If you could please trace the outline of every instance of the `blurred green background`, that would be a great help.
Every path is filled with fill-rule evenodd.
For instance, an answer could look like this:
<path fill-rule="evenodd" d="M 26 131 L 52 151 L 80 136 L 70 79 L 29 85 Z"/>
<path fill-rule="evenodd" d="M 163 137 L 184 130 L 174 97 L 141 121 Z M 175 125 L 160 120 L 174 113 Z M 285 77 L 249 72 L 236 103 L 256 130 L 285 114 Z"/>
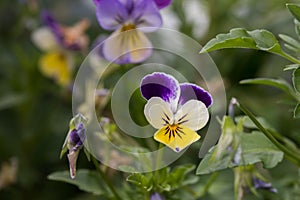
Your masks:
<path fill-rule="evenodd" d="M 41 74 L 37 67 L 38 59 L 42 53 L 33 44 L 30 38 L 32 31 L 41 26 L 40 13 L 44 8 L 53 13 L 57 20 L 62 24 L 71 25 L 83 18 L 88 18 L 91 22 L 91 26 L 87 32 L 91 42 L 102 32 L 96 20 L 95 11 L 92 0 L 81 0 L 75 1 L 69 0 L 53 1 L 21 0 L 15 1 L 1 0 L 0 5 L 0 155 L 1 173 L 13 173 L 13 169 L 5 170 L 10 160 L 16 161 L 16 176 L 11 183 L 0 187 L 0 199 L 79 199 L 84 193 L 79 191 L 76 187 L 63 183 L 47 180 L 47 175 L 57 170 L 64 170 L 68 168 L 66 157 L 59 161 L 59 154 L 68 129 L 68 123 L 72 116 L 71 90 L 60 88 L 55 82 Z M 293 18 L 285 7 L 285 3 L 294 1 L 270 0 L 261 1 L 253 0 L 174 0 L 172 6 L 162 13 L 167 27 L 175 28 L 195 39 L 202 45 L 219 33 L 226 32 L 235 27 L 241 27 L 251 30 L 261 28 L 267 29 L 276 35 L 283 33 L 296 37 L 294 31 Z M 283 102 L 289 100 L 278 90 L 268 87 L 239 85 L 239 81 L 247 78 L 262 77 L 282 77 L 290 82 L 291 72 L 282 72 L 283 66 L 290 63 L 279 57 L 269 54 L 252 50 L 236 49 L 229 49 L 210 53 L 225 81 L 228 100 L 233 96 L 242 100 L 254 113 L 263 117 L 280 132 L 300 145 L 299 120 L 292 119 L 292 108 Z M 80 154 L 78 168 L 87 168 L 92 167 Z M 86 55 L 81 54 L 76 58 L 78 67 Z M 199 6 L 196 12 L 191 11 L 193 3 Z"/>

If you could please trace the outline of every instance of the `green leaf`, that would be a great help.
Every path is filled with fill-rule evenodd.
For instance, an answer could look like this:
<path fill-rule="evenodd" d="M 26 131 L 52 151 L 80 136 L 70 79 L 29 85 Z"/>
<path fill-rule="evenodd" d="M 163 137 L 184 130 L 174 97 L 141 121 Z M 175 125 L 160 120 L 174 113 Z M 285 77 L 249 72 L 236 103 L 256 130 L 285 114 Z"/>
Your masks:
<path fill-rule="evenodd" d="M 266 30 L 260 30 L 248 31 L 244 29 L 240 28 L 236 28 L 231 30 L 230 31 L 230 32 L 226 34 L 221 34 L 217 35 L 214 39 L 210 40 L 202 49 L 200 53 L 208 52 L 220 49 L 229 48 L 247 48 L 260 50 L 272 52 L 276 53 L 280 53 L 281 51 L 280 45 L 274 35 L 270 32 Z"/>
<path fill-rule="evenodd" d="M 103 186 L 101 182 L 101 178 L 99 174 L 95 171 L 92 171 L 83 169 L 77 171 L 77 174 L 75 179 L 71 179 L 70 176 L 70 172 L 68 171 L 63 171 L 55 172 L 49 175 L 48 178 L 49 180 L 60 181 L 75 185 L 80 189 L 86 192 L 92 193 L 96 195 L 100 195 L 103 194 Z"/>
<path fill-rule="evenodd" d="M 300 64 L 300 61 L 290 55 L 286 53 L 282 50 L 278 41 L 274 35 L 270 32 L 266 30 L 262 29 L 258 30 L 248 31 L 242 28 L 237 28 L 230 30 L 230 32 L 225 34 L 221 34 L 217 35 L 214 39 L 210 40 L 202 49 L 200 53 L 210 52 L 216 50 L 227 48 L 246 48 L 260 50 L 265 51 L 279 55 L 294 63 Z"/>
<path fill-rule="evenodd" d="M 296 69 L 300 67 L 300 65 L 298 64 L 293 64 L 289 65 L 286 65 L 283 71 L 295 70 Z"/>
<path fill-rule="evenodd" d="M 282 90 L 291 96 L 297 99 L 298 98 L 291 86 L 284 80 L 280 79 L 276 79 L 262 78 L 257 78 L 255 79 L 248 79 L 240 81 L 241 84 L 258 84 L 272 86 Z"/>
<path fill-rule="evenodd" d="M 239 116 L 235 118 L 238 122 L 241 119 L 245 120 L 243 122 L 243 127 L 250 129 L 257 129 L 255 130 L 259 129 L 257 127 L 251 120 L 248 116 Z M 264 118 L 260 117 L 256 117 L 256 118 L 265 128 L 270 129 L 274 129 Z"/>
<path fill-rule="evenodd" d="M 298 104 L 297 105 L 294 110 L 294 118 L 300 118 L 300 103 Z"/>
<path fill-rule="evenodd" d="M 167 179 L 167 182 L 172 186 L 172 190 L 175 190 L 181 187 L 191 184 L 193 184 L 198 181 L 198 178 L 195 178 L 195 176 L 189 176 L 187 175 L 195 169 L 195 165 L 191 164 L 185 164 L 187 165 L 182 165 L 177 167 L 172 170 Z"/>
<path fill-rule="evenodd" d="M 294 19 L 295 31 L 297 33 L 299 40 L 300 38 L 300 22 L 298 20 Z"/>
<path fill-rule="evenodd" d="M 298 69 L 294 70 L 293 75 L 293 84 L 295 89 L 299 94 L 300 92 L 300 68 L 296 68 Z"/>
<path fill-rule="evenodd" d="M 147 191 L 150 191 L 153 187 L 152 181 L 151 180 L 151 176 L 147 175 L 145 175 L 138 173 L 134 173 L 130 175 L 129 175 L 126 180 L 131 183 Z"/>
<path fill-rule="evenodd" d="M 300 21 L 300 7 L 298 5 L 294 4 L 286 4 L 287 7 L 293 16 L 299 21 Z"/>
<path fill-rule="evenodd" d="M 256 131 L 250 134 L 244 134 L 242 135 L 242 139 L 243 161 L 244 161 L 243 165 L 253 164 L 258 162 L 262 162 L 264 167 L 267 168 L 271 168 L 275 167 L 278 163 L 282 161 L 284 153 L 278 149 L 263 133 Z"/>
<path fill-rule="evenodd" d="M 283 153 L 272 143 L 269 140 L 265 135 L 260 132 L 254 132 L 250 134 L 243 133 L 241 136 L 241 140 L 242 158 L 240 164 L 235 164 L 230 161 L 230 156 L 226 156 L 219 159 L 216 159 L 212 162 L 210 162 L 211 157 L 216 148 L 212 149 L 203 159 L 200 163 L 197 169 L 197 174 L 199 175 L 208 174 L 212 172 L 228 168 L 239 166 L 243 166 L 256 163 L 258 162 L 262 162 L 265 168 L 272 168 L 276 166 L 283 158 Z"/>
<path fill-rule="evenodd" d="M 300 45 L 299 41 L 298 41 L 291 37 L 287 35 L 281 34 L 279 34 L 279 37 L 285 42 L 295 48 L 299 51 L 300 47 Z"/>

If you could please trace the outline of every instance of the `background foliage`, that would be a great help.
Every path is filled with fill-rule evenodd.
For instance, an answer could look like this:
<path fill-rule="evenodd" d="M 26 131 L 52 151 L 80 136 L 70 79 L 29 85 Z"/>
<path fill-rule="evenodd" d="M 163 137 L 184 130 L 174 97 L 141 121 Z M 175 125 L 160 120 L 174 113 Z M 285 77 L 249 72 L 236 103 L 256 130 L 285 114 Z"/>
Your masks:
<path fill-rule="evenodd" d="M 37 67 L 38 58 L 42 54 L 32 43 L 30 39 L 31 32 L 41 24 L 39 16 L 41 10 L 46 9 L 51 11 L 62 24 L 71 24 L 82 18 L 88 18 L 93 24 L 87 32 L 92 42 L 102 31 L 96 21 L 92 0 L 70 1 L 72 0 L 54 1 L 19 0 L 14 2 L 3 0 L 0 4 L 0 145 L 0 162 L 2 166 L 12 158 L 17 159 L 17 170 L 16 177 L 13 183 L 4 188 L 0 188 L 0 199 L 80 199 L 84 197 L 93 199 L 97 197 L 80 191 L 77 187 L 63 183 L 47 180 L 47 175 L 55 171 L 67 169 L 67 158 L 59 159 L 59 153 L 68 129 L 68 123 L 72 115 L 71 110 L 71 90 L 62 89 L 51 80 L 41 74 Z M 284 66 L 290 63 L 282 58 L 265 52 L 245 49 L 229 49 L 210 53 L 219 69 L 226 84 L 227 97 L 237 96 L 249 108 L 256 114 L 261 116 L 276 130 L 300 147 L 299 119 L 293 119 L 293 108 L 287 102 L 292 100 L 279 90 L 266 86 L 246 85 L 240 85 L 239 81 L 244 79 L 262 77 L 275 78 L 280 77 L 291 83 L 292 71 L 282 72 Z M 273 32 L 276 37 L 280 33 L 296 37 L 294 30 L 293 17 L 285 7 L 286 1 L 276 0 L 263 1 L 253 0 L 199 0 L 202 6 L 204 14 L 207 20 L 201 24 L 196 15 L 192 21 L 187 10 L 187 0 L 175 0 L 169 11 L 177 18 L 178 30 L 196 39 L 203 45 L 220 33 L 228 33 L 230 29 L 240 27 L 249 30 L 263 28 Z M 273 194 L 265 194 L 265 199 L 292 199 L 299 194 L 299 183 L 294 179 L 298 169 L 285 160 L 275 168 L 270 170 L 273 185 L 279 189 L 280 197 Z M 233 178 L 230 170 L 224 170 L 216 179 L 210 188 L 205 199 L 218 199 L 221 194 L 223 199 L 232 199 L 233 193 L 228 191 L 233 191 Z M 188 163 L 198 164 L 197 149 L 191 149 L 188 153 L 196 156 L 184 157 L 173 164 Z M 203 175 L 195 187 L 200 193 L 205 189 L 205 184 L 211 179 L 210 175 Z M 78 168 L 92 168 L 81 153 L 79 159 Z M 126 176 L 120 174 L 111 181 L 118 183 L 120 179 L 125 180 Z M 86 56 L 82 54 L 77 57 L 77 68 Z M 200 33 L 194 30 L 203 30 Z M 115 74 L 114 79 L 120 75 Z"/>

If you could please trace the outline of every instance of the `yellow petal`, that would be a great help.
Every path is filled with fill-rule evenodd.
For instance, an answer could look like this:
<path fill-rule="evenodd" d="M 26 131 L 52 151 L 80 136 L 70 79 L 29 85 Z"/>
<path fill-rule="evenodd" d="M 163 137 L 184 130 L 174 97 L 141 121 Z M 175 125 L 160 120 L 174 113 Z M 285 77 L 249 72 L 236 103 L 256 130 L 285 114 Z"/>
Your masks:
<path fill-rule="evenodd" d="M 169 147 L 176 152 L 179 152 L 194 142 L 195 142 L 200 139 L 200 136 L 194 131 L 186 127 L 180 126 L 176 126 L 179 127 L 179 131 L 173 131 L 173 133 L 170 131 L 166 131 L 169 129 L 175 130 L 174 126 L 167 125 L 162 128 L 155 133 L 154 138 L 155 140 L 164 144 Z"/>
<path fill-rule="evenodd" d="M 112 34 L 112 36 L 107 39 L 104 43 L 103 47 L 103 51 L 104 57 L 110 61 L 113 61 L 121 64 L 126 63 L 136 63 L 141 62 L 147 59 L 152 53 L 152 44 L 144 33 L 136 29 L 131 30 L 122 32 L 121 30 L 118 30 Z"/>
<path fill-rule="evenodd" d="M 67 55 L 57 52 L 50 52 L 52 53 L 48 53 L 41 57 L 39 64 L 40 69 L 42 73 L 46 76 L 54 79 L 58 84 L 62 86 L 66 86 L 70 83 L 71 75 L 70 68 L 69 70 L 68 64 L 68 60 Z"/>

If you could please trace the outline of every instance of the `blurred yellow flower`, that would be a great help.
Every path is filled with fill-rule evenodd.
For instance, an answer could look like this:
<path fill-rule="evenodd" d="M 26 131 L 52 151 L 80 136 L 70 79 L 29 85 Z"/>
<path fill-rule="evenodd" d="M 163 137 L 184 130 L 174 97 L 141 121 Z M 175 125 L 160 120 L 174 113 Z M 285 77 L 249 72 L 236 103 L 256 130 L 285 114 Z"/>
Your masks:
<path fill-rule="evenodd" d="M 42 73 L 44 75 L 47 77 L 50 77 L 54 79 L 58 84 L 62 86 L 66 86 L 70 83 L 71 79 L 71 71 L 69 63 L 73 61 L 69 61 L 67 60 L 72 60 L 72 58 L 64 53 L 56 52 L 49 52 L 51 53 L 47 53 L 40 58 L 39 62 L 39 66 Z"/>
<path fill-rule="evenodd" d="M 82 20 L 70 27 L 64 26 L 57 23 L 51 14 L 47 12 L 43 12 L 43 20 L 46 26 L 39 28 L 32 33 L 32 40 L 35 45 L 41 50 L 46 53 L 40 58 L 39 63 L 39 68 L 42 74 L 53 79 L 56 83 L 63 87 L 67 87 L 71 84 L 73 70 L 74 66 L 74 53 L 81 51 L 86 49 L 89 41 L 87 36 L 84 34 L 85 30 L 89 27 L 89 21 L 85 19 Z"/>

